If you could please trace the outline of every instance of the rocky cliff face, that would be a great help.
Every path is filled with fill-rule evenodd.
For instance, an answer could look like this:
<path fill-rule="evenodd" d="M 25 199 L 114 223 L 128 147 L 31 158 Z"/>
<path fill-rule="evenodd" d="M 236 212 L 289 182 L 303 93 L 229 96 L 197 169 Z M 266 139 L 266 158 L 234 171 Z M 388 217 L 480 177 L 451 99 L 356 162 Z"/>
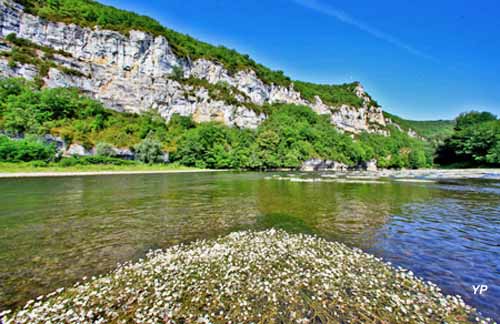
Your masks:
<path fill-rule="evenodd" d="M 71 55 L 55 54 L 52 59 L 58 66 L 80 71 L 83 75 L 76 75 L 52 66 L 42 80 L 46 87 L 78 87 L 114 110 L 140 113 L 152 109 L 156 110 L 167 120 L 175 113 L 183 115 L 192 115 L 194 120 L 199 122 L 214 120 L 221 121 L 228 125 L 246 128 L 256 128 L 267 116 L 247 107 L 250 105 L 260 105 L 276 103 L 287 103 L 307 105 L 320 114 L 329 114 L 332 124 L 343 130 L 354 133 L 365 131 L 384 133 L 385 121 L 381 109 L 371 105 L 371 101 L 361 86 L 356 89 L 356 94 L 365 101 L 363 107 L 358 108 L 345 105 L 334 107 L 324 104 L 318 96 L 314 102 L 308 102 L 292 86 L 288 88 L 266 84 L 256 76 L 254 71 L 242 71 L 231 75 L 222 65 L 202 59 L 192 62 L 175 56 L 166 38 L 161 36 L 155 37 L 142 31 L 133 31 L 126 35 L 108 30 L 84 28 L 77 25 L 51 22 L 23 12 L 22 6 L 9 0 L 0 0 L 0 37 L 4 38 L 11 33 L 37 44 L 66 52 Z M 191 77 L 205 80 L 212 84 L 223 83 L 242 95 L 234 96 L 240 104 L 232 102 L 228 103 L 212 96 L 206 88 L 193 86 L 173 78 L 175 67 L 181 67 L 185 78 Z M 8 59 L 0 56 L 0 73 L 4 76 L 17 76 L 33 79 L 40 73 L 35 65 L 26 64 L 8 65 Z M 0 46 L 0 52 L 9 52 L 11 45 L 5 41 Z"/>

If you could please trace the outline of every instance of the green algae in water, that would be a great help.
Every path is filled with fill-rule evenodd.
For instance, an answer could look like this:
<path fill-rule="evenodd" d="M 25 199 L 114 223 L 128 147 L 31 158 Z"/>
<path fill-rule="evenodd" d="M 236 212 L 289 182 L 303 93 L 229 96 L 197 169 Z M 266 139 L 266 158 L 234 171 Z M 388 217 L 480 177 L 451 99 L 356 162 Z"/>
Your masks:
<path fill-rule="evenodd" d="M 291 233 L 315 234 L 317 231 L 313 227 L 308 225 L 305 220 L 299 217 L 284 213 L 271 213 L 258 216 L 256 221 L 255 228 L 258 229 L 271 229 L 271 228 L 284 230 Z"/>

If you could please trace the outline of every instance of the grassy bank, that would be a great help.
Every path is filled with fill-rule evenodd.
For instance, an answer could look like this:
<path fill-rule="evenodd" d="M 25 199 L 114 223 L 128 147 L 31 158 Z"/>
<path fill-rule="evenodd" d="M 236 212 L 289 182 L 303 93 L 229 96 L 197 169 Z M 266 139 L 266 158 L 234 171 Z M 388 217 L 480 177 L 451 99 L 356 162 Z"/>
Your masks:
<path fill-rule="evenodd" d="M 24 162 L 13 163 L 5 162 L 0 162 L 0 173 L 44 173 L 51 172 L 49 173 L 68 172 L 95 172 L 108 171 L 125 172 L 148 171 L 169 171 L 204 170 L 195 168 L 187 167 L 177 164 L 138 164 L 140 163 L 129 165 L 112 165 L 98 164 L 86 165 L 62 166 L 57 163 L 50 163 L 45 166 L 37 166 L 36 163 Z"/>
<path fill-rule="evenodd" d="M 23 309 L 13 313 L 8 312 L 0 313 L 0 319 L 7 323 L 242 323 L 481 323 L 474 309 L 464 304 L 460 297 L 443 295 L 437 286 L 416 277 L 410 272 L 401 268 L 397 269 L 362 251 L 315 237 L 301 234 L 288 234 L 274 229 L 261 232 L 235 232 L 219 239 L 207 241 L 202 240 L 186 245 L 178 245 L 165 250 L 151 251 L 145 259 L 121 265 L 112 273 L 78 283 L 71 288 L 63 289 L 29 302 Z"/>

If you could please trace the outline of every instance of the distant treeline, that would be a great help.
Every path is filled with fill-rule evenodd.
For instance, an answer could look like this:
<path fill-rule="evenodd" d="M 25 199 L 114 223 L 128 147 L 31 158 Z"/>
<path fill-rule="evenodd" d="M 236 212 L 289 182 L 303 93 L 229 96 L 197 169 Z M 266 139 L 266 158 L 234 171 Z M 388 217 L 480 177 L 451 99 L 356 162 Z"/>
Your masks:
<path fill-rule="evenodd" d="M 410 129 L 416 132 L 420 136 L 424 138 L 435 147 L 442 143 L 444 140 L 452 135 L 455 121 L 451 120 L 436 120 L 424 121 L 408 120 L 389 113 L 384 111 L 384 116 L 390 119 L 401 127 L 404 131 L 408 132 Z"/>

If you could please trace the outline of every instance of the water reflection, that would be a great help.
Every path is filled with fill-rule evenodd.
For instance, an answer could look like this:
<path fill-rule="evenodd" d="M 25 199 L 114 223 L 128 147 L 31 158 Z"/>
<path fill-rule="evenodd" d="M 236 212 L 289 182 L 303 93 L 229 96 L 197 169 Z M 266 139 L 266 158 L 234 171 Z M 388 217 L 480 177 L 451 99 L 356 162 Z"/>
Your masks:
<path fill-rule="evenodd" d="M 392 214 L 409 202 L 422 202 L 428 200 L 432 194 L 426 186 L 395 183 L 375 184 L 314 183 L 302 183 L 278 181 L 266 181 L 260 183 L 257 193 L 257 204 L 260 212 L 266 214 L 276 212 L 291 214 L 301 218 L 320 235 L 328 239 L 339 240 L 350 245 L 368 249 L 375 244 L 375 235 L 389 220 Z"/>
<path fill-rule="evenodd" d="M 495 300 L 500 300 L 499 283 L 500 202 L 497 182 L 462 181 L 433 183 L 386 182 L 381 184 L 371 183 L 311 183 L 265 180 L 266 175 L 255 173 L 229 173 L 201 174 L 146 175 L 41 179 L 2 179 L 0 183 L 0 309 L 17 305 L 37 295 L 46 293 L 58 287 L 71 285 L 83 276 L 109 271 L 119 262 L 141 257 L 150 248 L 166 247 L 179 242 L 212 237 L 237 229 L 277 226 L 293 231 L 312 233 L 372 252 L 439 284 L 449 293 L 459 293 L 488 314 L 498 318 Z M 471 284 L 489 284 L 488 295 L 478 298 L 471 295 Z"/>

